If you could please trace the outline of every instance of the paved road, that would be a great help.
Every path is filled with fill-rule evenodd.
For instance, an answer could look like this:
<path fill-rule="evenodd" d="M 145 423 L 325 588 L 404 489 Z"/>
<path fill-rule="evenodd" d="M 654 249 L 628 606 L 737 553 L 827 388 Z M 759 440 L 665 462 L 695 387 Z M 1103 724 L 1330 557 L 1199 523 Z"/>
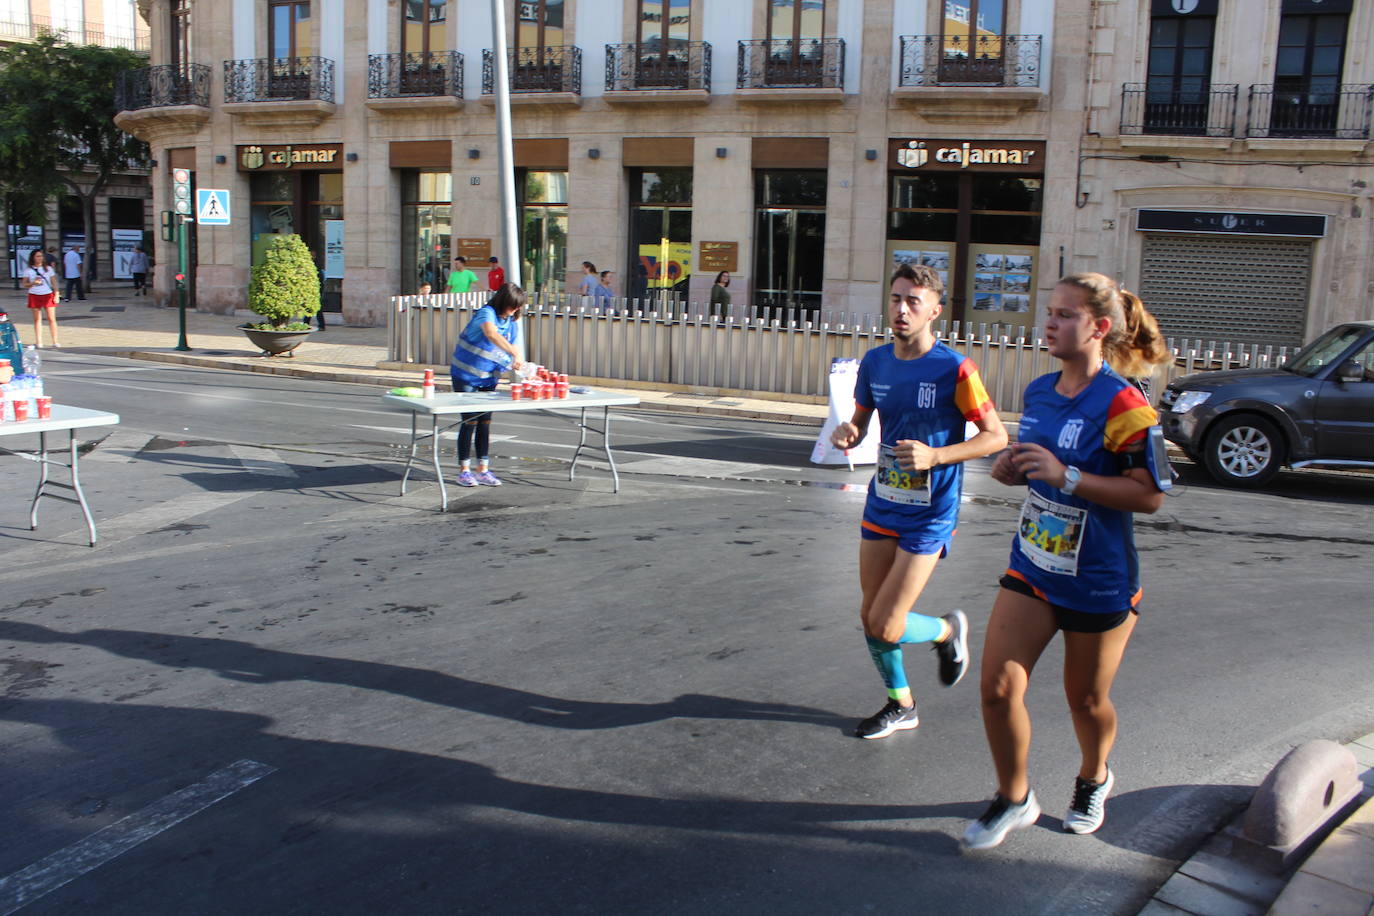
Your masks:
<path fill-rule="evenodd" d="M 1091 839 L 1056 832 L 1076 763 L 1051 651 L 1034 691 L 1034 779 L 1048 809 L 1039 826 L 988 855 L 961 855 L 954 840 L 991 789 L 973 681 L 941 690 L 929 652 L 908 653 L 923 727 L 878 743 L 848 738 L 853 721 L 883 701 L 855 623 L 854 544 L 864 475 L 807 466 L 811 429 L 627 413 L 618 428 L 626 470 L 618 497 L 600 472 L 565 480 L 571 430 L 562 419 L 497 418 L 507 487 L 461 492 L 454 512 L 437 514 L 432 483 L 397 497 L 400 417 L 378 410 L 375 390 L 63 355 L 49 359 L 50 386 L 61 401 L 119 410 L 125 421 L 82 465 L 101 523 L 101 547 L 83 548 L 74 510 L 49 503 L 39 532 L 24 528 L 30 466 L 11 461 L 9 509 L 0 512 L 6 567 L 0 599 L 0 824 L 0 904 L 31 900 L 26 913 L 477 912 L 833 913 L 893 909 L 978 913 L 1132 913 L 1292 743 L 1311 737 L 1345 738 L 1374 729 L 1374 627 L 1366 610 L 1374 478 L 1331 474 L 1287 474 L 1271 494 L 1220 491 L 1189 470 L 1183 492 L 1137 529 L 1148 582 L 1144 617 L 1116 690 L 1123 726 L 1109 825 Z M 957 548 L 928 591 L 930 609 L 967 608 L 980 639 L 1015 517 L 1015 495 L 971 467 Z"/>

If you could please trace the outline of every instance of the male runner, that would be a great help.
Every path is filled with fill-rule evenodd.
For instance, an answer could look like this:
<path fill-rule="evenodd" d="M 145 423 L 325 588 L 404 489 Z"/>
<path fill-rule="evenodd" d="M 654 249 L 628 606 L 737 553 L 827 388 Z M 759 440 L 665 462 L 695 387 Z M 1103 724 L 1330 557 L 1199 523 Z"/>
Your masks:
<path fill-rule="evenodd" d="M 933 643 L 938 655 L 940 682 L 951 687 L 962 678 L 968 666 L 967 619 L 960 610 L 936 618 L 911 611 L 940 559 L 945 555 L 957 521 L 964 461 L 986 456 L 1006 447 L 1007 435 L 972 361 L 935 339 L 931 324 L 942 312 L 943 283 L 934 269 L 903 265 L 892 275 L 889 316 L 894 342 L 868 351 L 861 363 L 855 389 L 856 406 L 852 421 L 838 425 L 831 438 L 836 448 L 850 449 L 863 439 L 875 408 L 879 413 L 882 436 L 876 471 L 870 484 L 862 523 L 859 571 L 862 594 L 861 616 L 870 653 L 888 690 L 888 702 L 879 712 L 859 723 L 855 735 L 872 740 L 917 727 L 919 719 L 902 663 L 902 643 Z M 966 420 L 978 426 L 977 435 L 965 440 Z"/>

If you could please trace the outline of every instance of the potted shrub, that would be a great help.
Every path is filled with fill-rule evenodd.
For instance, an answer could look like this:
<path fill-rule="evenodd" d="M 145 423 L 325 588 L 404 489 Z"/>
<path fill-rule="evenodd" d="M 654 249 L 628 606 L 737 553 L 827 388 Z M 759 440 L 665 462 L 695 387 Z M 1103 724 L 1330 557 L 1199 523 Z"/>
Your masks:
<path fill-rule="evenodd" d="M 312 317 L 321 309 L 319 277 L 310 251 L 297 234 L 275 236 L 270 242 L 262 263 L 253 267 L 248 294 L 248 308 L 267 320 L 240 326 L 251 342 L 262 350 L 264 356 L 288 355 L 312 332 L 309 322 L 299 319 Z"/>

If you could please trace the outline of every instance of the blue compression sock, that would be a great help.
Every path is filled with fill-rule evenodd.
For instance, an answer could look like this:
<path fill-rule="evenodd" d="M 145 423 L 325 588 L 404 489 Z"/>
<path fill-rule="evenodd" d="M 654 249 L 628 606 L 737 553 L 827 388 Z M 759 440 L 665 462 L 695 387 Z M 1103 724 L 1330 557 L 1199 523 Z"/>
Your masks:
<path fill-rule="evenodd" d="M 906 628 L 899 643 L 890 643 L 866 635 L 869 652 L 891 698 L 900 700 L 909 697 L 910 692 L 904 669 L 901 644 L 932 642 L 940 638 L 945 633 L 945 622 L 940 618 L 909 612 Z"/>

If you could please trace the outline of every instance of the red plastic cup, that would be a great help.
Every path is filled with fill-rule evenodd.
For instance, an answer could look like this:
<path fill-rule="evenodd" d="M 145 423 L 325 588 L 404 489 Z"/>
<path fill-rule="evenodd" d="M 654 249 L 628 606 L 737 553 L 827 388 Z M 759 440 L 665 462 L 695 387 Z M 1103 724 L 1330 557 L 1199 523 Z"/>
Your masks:
<path fill-rule="evenodd" d="M 35 399 L 37 414 L 37 418 L 42 419 L 47 419 L 51 418 L 52 397 L 48 396 L 42 396 Z"/>
<path fill-rule="evenodd" d="M 569 379 L 567 373 L 558 373 L 557 381 L 565 385 L 569 384 Z"/>
<path fill-rule="evenodd" d="M 15 421 L 26 421 L 29 417 L 29 404 L 28 400 L 16 400 L 12 402 Z"/>
<path fill-rule="evenodd" d="M 515 400 L 517 401 L 522 399 L 523 391 L 523 386 L 519 384 L 511 385 L 510 392 L 511 400 Z"/>
<path fill-rule="evenodd" d="M 533 382 L 525 382 L 522 386 L 524 399 L 534 400 L 538 397 L 536 384 Z"/>
<path fill-rule="evenodd" d="M 557 398 L 564 399 L 569 396 L 569 385 L 565 382 L 559 382 L 556 386 Z"/>

